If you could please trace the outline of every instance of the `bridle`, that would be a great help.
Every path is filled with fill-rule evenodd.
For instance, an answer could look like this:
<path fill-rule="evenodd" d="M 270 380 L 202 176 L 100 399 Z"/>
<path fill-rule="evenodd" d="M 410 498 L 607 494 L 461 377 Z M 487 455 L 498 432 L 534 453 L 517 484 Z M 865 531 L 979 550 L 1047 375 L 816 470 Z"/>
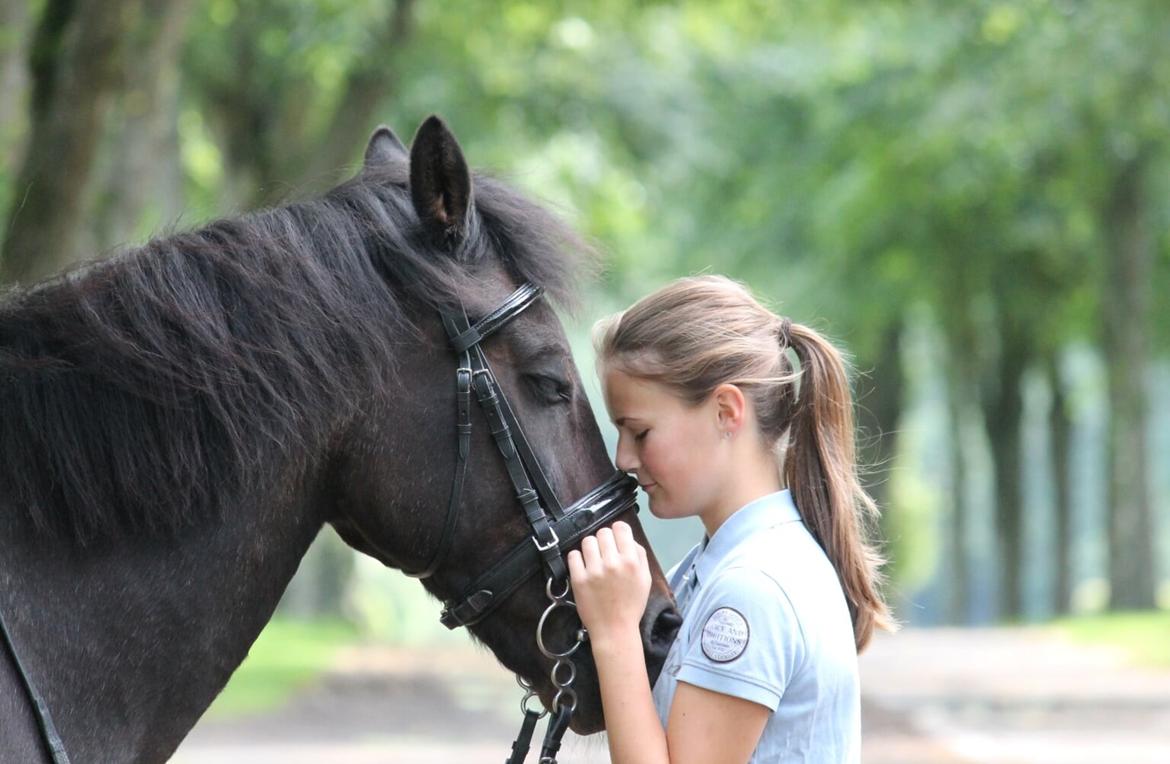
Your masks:
<path fill-rule="evenodd" d="M 471 445 L 471 395 L 474 390 L 532 534 L 471 582 L 462 595 L 445 602 L 440 621 L 450 629 L 473 625 L 489 615 L 524 583 L 540 572 L 545 575 L 545 591 L 550 603 L 538 621 L 535 637 L 539 651 L 554 663 L 549 676 L 556 690 L 540 758 L 541 764 L 555 764 L 561 740 L 578 702 L 572 684 L 577 672 L 571 657 L 588 638 L 584 628 L 578 630 L 573 644 L 561 652 L 549 647 L 543 632 L 551 614 L 558 609 L 575 607 L 570 594 L 565 553 L 585 536 L 636 507 L 636 480 L 620 471 L 566 508 L 560 504 L 486 358 L 481 343 L 533 304 L 541 295 L 542 289 L 526 283 L 514 291 L 502 304 L 472 325 L 464 309 L 440 313 L 451 347 L 459 358 L 456 373 L 456 467 L 443 528 L 438 545 L 423 569 L 410 575 L 422 578 L 433 574 L 445 562 L 455 531 Z M 547 713 L 527 708 L 536 691 L 518 677 L 525 694 L 520 706 L 525 718 L 507 764 L 521 764 L 528 752 L 536 722 Z"/>
<path fill-rule="evenodd" d="M 552 712 L 541 751 L 540 764 L 556 764 L 556 756 L 578 701 L 572 686 L 577 672 L 571 657 L 588 638 L 584 628 L 578 630 L 573 645 L 560 652 L 547 645 L 543 632 L 551 614 L 561 608 L 575 608 L 570 595 L 565 552 L 585 536 L 627 512 L 637 509 L 635 479 L 619 471 L 568 507 L 561 506 L 490 367 L 480 343 L 532 305 L 541 296 L 540 288 L 524 283 L 499 306 L 472 326 L 463 307 L 457 313 L 441 312 L 442 321 L 460 364 L 456 370 L 456 467 L 442 533 L 437 547 L 422 570 L 407 574 L 422 578 L 432 575 L 445 561 L 454 536 L 471 447 L 471 395 L 474 390 L 532 533 L 473 581 L 463 594 L 445 602 L 440 621 L 450 629 L 473 625 L 487 617 L 524 583 L 540 572 L 546 577 L 545 590 L 550 603 L 539 620 L 535 636 L 537 647 L 554 664 L 549 677 L 557 691 L 549 711 L 538 711 L 527 708 L 536 691 L 518 677 L 525 694 L 520 704 L 525 718 L 506 764 L 521 764 L 528 752 L 537 720 Z M 7 626 L 0 615 L 0 631 L 33 706 L 42 738 L 54 764 L 70 763 L 47 706 L 20 661 Z"/>

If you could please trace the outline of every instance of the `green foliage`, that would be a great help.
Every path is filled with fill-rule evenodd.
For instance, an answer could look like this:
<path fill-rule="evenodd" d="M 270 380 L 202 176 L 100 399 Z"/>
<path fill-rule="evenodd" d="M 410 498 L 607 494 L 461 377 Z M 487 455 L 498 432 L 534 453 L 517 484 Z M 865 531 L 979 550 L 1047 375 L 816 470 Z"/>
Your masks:
<path fill-rule="evenodd" d="M 1083 643 L 1116 647 L 1125 651 L 1136 664 L 1161 668 L 1170 668 L 1170 610 L 1163 610 L 1078 617 L 1059 620 L 1054 624 L 1064 635 Z"/>
<path fill-rule="evenodd" d="M 1160 137 L 1169 67 L 1158 53 L 1166 14 L 1157 4 L 1139 3 L 1122 11 L 1106 3 L 793 3 L 722 2 L 565 4 L 476 0 L 454 10 L 435 2 L 418 2 L 409 44 L 385 63 L 385 76 L 398 83 L 381 113 L 405 138 L 422 117 L 435 110 L 448 117 L 477 163 L 510 173 L 535 192 L 578 212 L 580 224 L 610 250 L 617 281 L 641 285 L 660 276 L 712 266 L 753 281 L 800 313 L 827 315 L 863 357 L 908 300 L 932 301 L 943 321 L 969 321 L 981 300 L 1012 316 L 1045 346 L 1092 333 L 1100 250 L 1097 203 L 1115 157 Z M 242 110 L 278 124 L 291 147 L 327 126 L 348 72 L 360 65 L 392 3 L 271 0 L 251 4 L 214 0 L 205 6 L 188 53 L 188 74 L 210 131 L 190 129 L 195 142 Z M 201 189 L 219 183 L 204 148 L 188 164 Z"/>
<path fill-rule="evenodd" d="M 292 621 L 276 618 L 267 625 L 254 644 L 248 656 L 207 712 L 214 717 L 226 717 L 265 711 L 278 707 L 297 691 L 325 671 L 342 646 L 357 640 L 357 633 L 353 627 L 341 621 L 322 621 L 314 622 Z"/>
<path fill-rule="evenodd" d="M 424 115 L 439 111 L 451 122 L 475 165 L 491 167 L 565 210 L 602 246 L 608 269 L 599 305 L 621 305 L 674 274 L 714 269 L 746 280 L 791 316 L 815 325 L 846 344 L 861 369 L 875 368 L 885 339 L 913 306 L 926 306 L 968 382 L 985 389 L 994 383 L 1005 342 L 1040 360 L 1072 342 L 1098 340 L 1104 259 L 1103 206 L 1117 169 L 1138 151 L 1149 151 L 1156 165 L 1153 224 L 1167 231 L 1165 126 L 1170 108 L 1170 60 L 1161 54 L 1170 10 L 1151 0 L 1124 5 L 1097 1 L 793 3 L 735 1 L 546 3 L 476 0 L 451 6 L 418 0 L 410 41 L 382 64 L 395 85 L 378 113 L 405 138 Z M 207 5 L 189 52 L 189 69 L 204 121 L 191 120 L 188 168 L 204 190 L 229 181 L 213 170 L 217 128 L 235 107 L 215 94 L 242 91 L 264 116 L 305 137 L 326 125 L 348 71 L 359 66 L 391 4 L 276 0 L 246 5 L 217 0 Z M 900 527 L 917 526 L 930 502 L 909 478 L 901 483 Z M 1170 240 L 1161 236 L 1156 282 L 1170 286 Z M 918 554 L 929 541 L 916 534 L 902 540 Z M 922 578 L 920 563 L 901 568 L 913 579 Z M 230 166 L 239 159 L 222 152 L 219 161 Z"/>
<path fill-rule="evenodd" d="M 1170 289 L 1169 58 L 1162 53 L 1170 28 L 1170 6 L 1157 0 L 1114 3 L 1098 0 L 848 1 L 680 0 L 676 2 L 476 0 L 452 4 L 428 0 L 208 0 L 197 5 L 185 50 L 177 125 L 190 216 L 184 223 L 319 189 L 336 179 L 333 169 L 361 158 L 362 141 L 378 121 L 390 124 L 404 140 L 427 113 L 446 116 L 476 166 L 490 168 L 566 212 L 604 250 L 607 269 L 592 314 L 619 307 L 670 276 L 711 269 L 744 279 L 789 315 L 825 330 L 848 347 L 861 369 L 877 368 L 888 337 L 922 309 L 940 329 L 958 378 L 986 391 L 1009 342 L 1041 363 L 1067 345 L 1099 342 L 1111 183 L 1136 156 L 1150 163 L 1149 224 L 1156 235 L 1155 295 Z M 930 541 L 921 531 L 937 503 L 934 485 L 904 475 L 896 492 L 901 541 L 912 560 L 899 571 L 921 581 Z M 1164 300 L 1154 306 L 1157 348 L 1170 348 L 1170 317 Z M 396 630 L 395 616 L 372 606 L 368 618 Z M 406 25 L 393 35 L 396 10 L 404 8 Z"/>

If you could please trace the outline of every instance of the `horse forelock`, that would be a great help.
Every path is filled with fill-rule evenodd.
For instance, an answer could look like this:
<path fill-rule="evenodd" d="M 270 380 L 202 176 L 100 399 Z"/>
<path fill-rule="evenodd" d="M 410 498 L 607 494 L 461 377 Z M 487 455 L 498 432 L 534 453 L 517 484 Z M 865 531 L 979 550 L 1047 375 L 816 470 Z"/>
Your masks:
<path fill-rule="evenodd" d="M 497 253 L 515 280 L 536 282 L 559 304 L 572 307 L 576 276 L 590 259 L 590 249 L 553 215 L 496 180 L 477 176 L 474 197 L 478 224 L 453 258 L 424 244 L 402 179 L 365 173 L 318 199 L 211 223 L 204 228 L 152 240 L 145 245 L 30 288 L 12 290 L 0 300 L 0 507 L 5 514 L 22 514 L 35 530 L 83 543 L 130 532 L 172 534 L 274 490 L 322 452 L 335 422 L 359 409 L 371 390 L 385 383 L 403 344 L 416 336 L 410 307 L 448 305 L 479 282 L 468 275 Z"/>

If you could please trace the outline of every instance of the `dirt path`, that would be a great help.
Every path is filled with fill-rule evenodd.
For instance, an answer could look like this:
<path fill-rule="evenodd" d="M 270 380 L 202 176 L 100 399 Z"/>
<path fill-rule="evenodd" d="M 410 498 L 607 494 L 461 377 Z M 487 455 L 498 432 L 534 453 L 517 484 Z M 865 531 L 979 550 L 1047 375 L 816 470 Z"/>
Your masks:
<path fill-rule="evenodd" d="M 1111 762 L 1163 764 L 1170 761 L 1170 673 L 1131 669 L 1116 652 L 1070 645 L 1041 630 L 909 630 L 892 638 L 879 639 L 862 659 L 864 752 L 865 764 L 1063 764 Z M 333 671 L 277 713 L 245 719 L 202 722 L 175 755 L 174 764 L 300 764 L 327 762 L 362 764 L 500 763 L 519 724 L 518 689 L 490 655 L 469 651 L 453 653 L 357 646 L 346 651 Z M 590 764 L 608 761 L 603 737 L 579 738 L 569 735 L 561 758 L 562 764 Z"/>
<path fill-rule="evenodd" d="M 505 759 L 520 722 L 520 689 L 490 654 L 468 648 L 456 651 L 405 650 L 380 646 L 347 648 L 334 670 L 275 714 L 228 721 L 208 720 L 198 725 L 171 762 L 175 764 L 342 764 L 433 764 L 457 762 L 498 764 Z M 604 742 L 596 737 L 585 739 L 569 734 L 564 743 L 561 764 L 587 764 L 608 761 Z"/>
<path fill-rule="evenodd" d="M 1120 651 L 1074 644 L 1045 629 L 913 630 L 878 641 L 862 661 L 865 696 L 870 705 L 898 716 L 909 726 L 961 760 L 983 764 L 1167 764 L 1170 760 L 1170 671 L 1133 667 Z"/>

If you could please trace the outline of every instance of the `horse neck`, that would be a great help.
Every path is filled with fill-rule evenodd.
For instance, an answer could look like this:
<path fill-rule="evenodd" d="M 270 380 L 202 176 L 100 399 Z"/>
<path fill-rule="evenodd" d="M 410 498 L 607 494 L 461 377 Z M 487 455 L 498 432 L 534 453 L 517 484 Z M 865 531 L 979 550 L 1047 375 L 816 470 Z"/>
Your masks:
<path fill-rule="evenodd" d="M 164 762 L 226 683 L 273 612 L 298 563 L 322 524 L 322 498 L 316 490 L 239 509 L 220 522 L 202 527 L 173 542 L 126 540 L 89 551 L 57 551 L 31 545 L 0 550 L 0 603 L 25 668 L 45 700 L 73 761 Z M 20 718 L 5 719 L 0 705 L 0 731 L 19 729 Z"/>

